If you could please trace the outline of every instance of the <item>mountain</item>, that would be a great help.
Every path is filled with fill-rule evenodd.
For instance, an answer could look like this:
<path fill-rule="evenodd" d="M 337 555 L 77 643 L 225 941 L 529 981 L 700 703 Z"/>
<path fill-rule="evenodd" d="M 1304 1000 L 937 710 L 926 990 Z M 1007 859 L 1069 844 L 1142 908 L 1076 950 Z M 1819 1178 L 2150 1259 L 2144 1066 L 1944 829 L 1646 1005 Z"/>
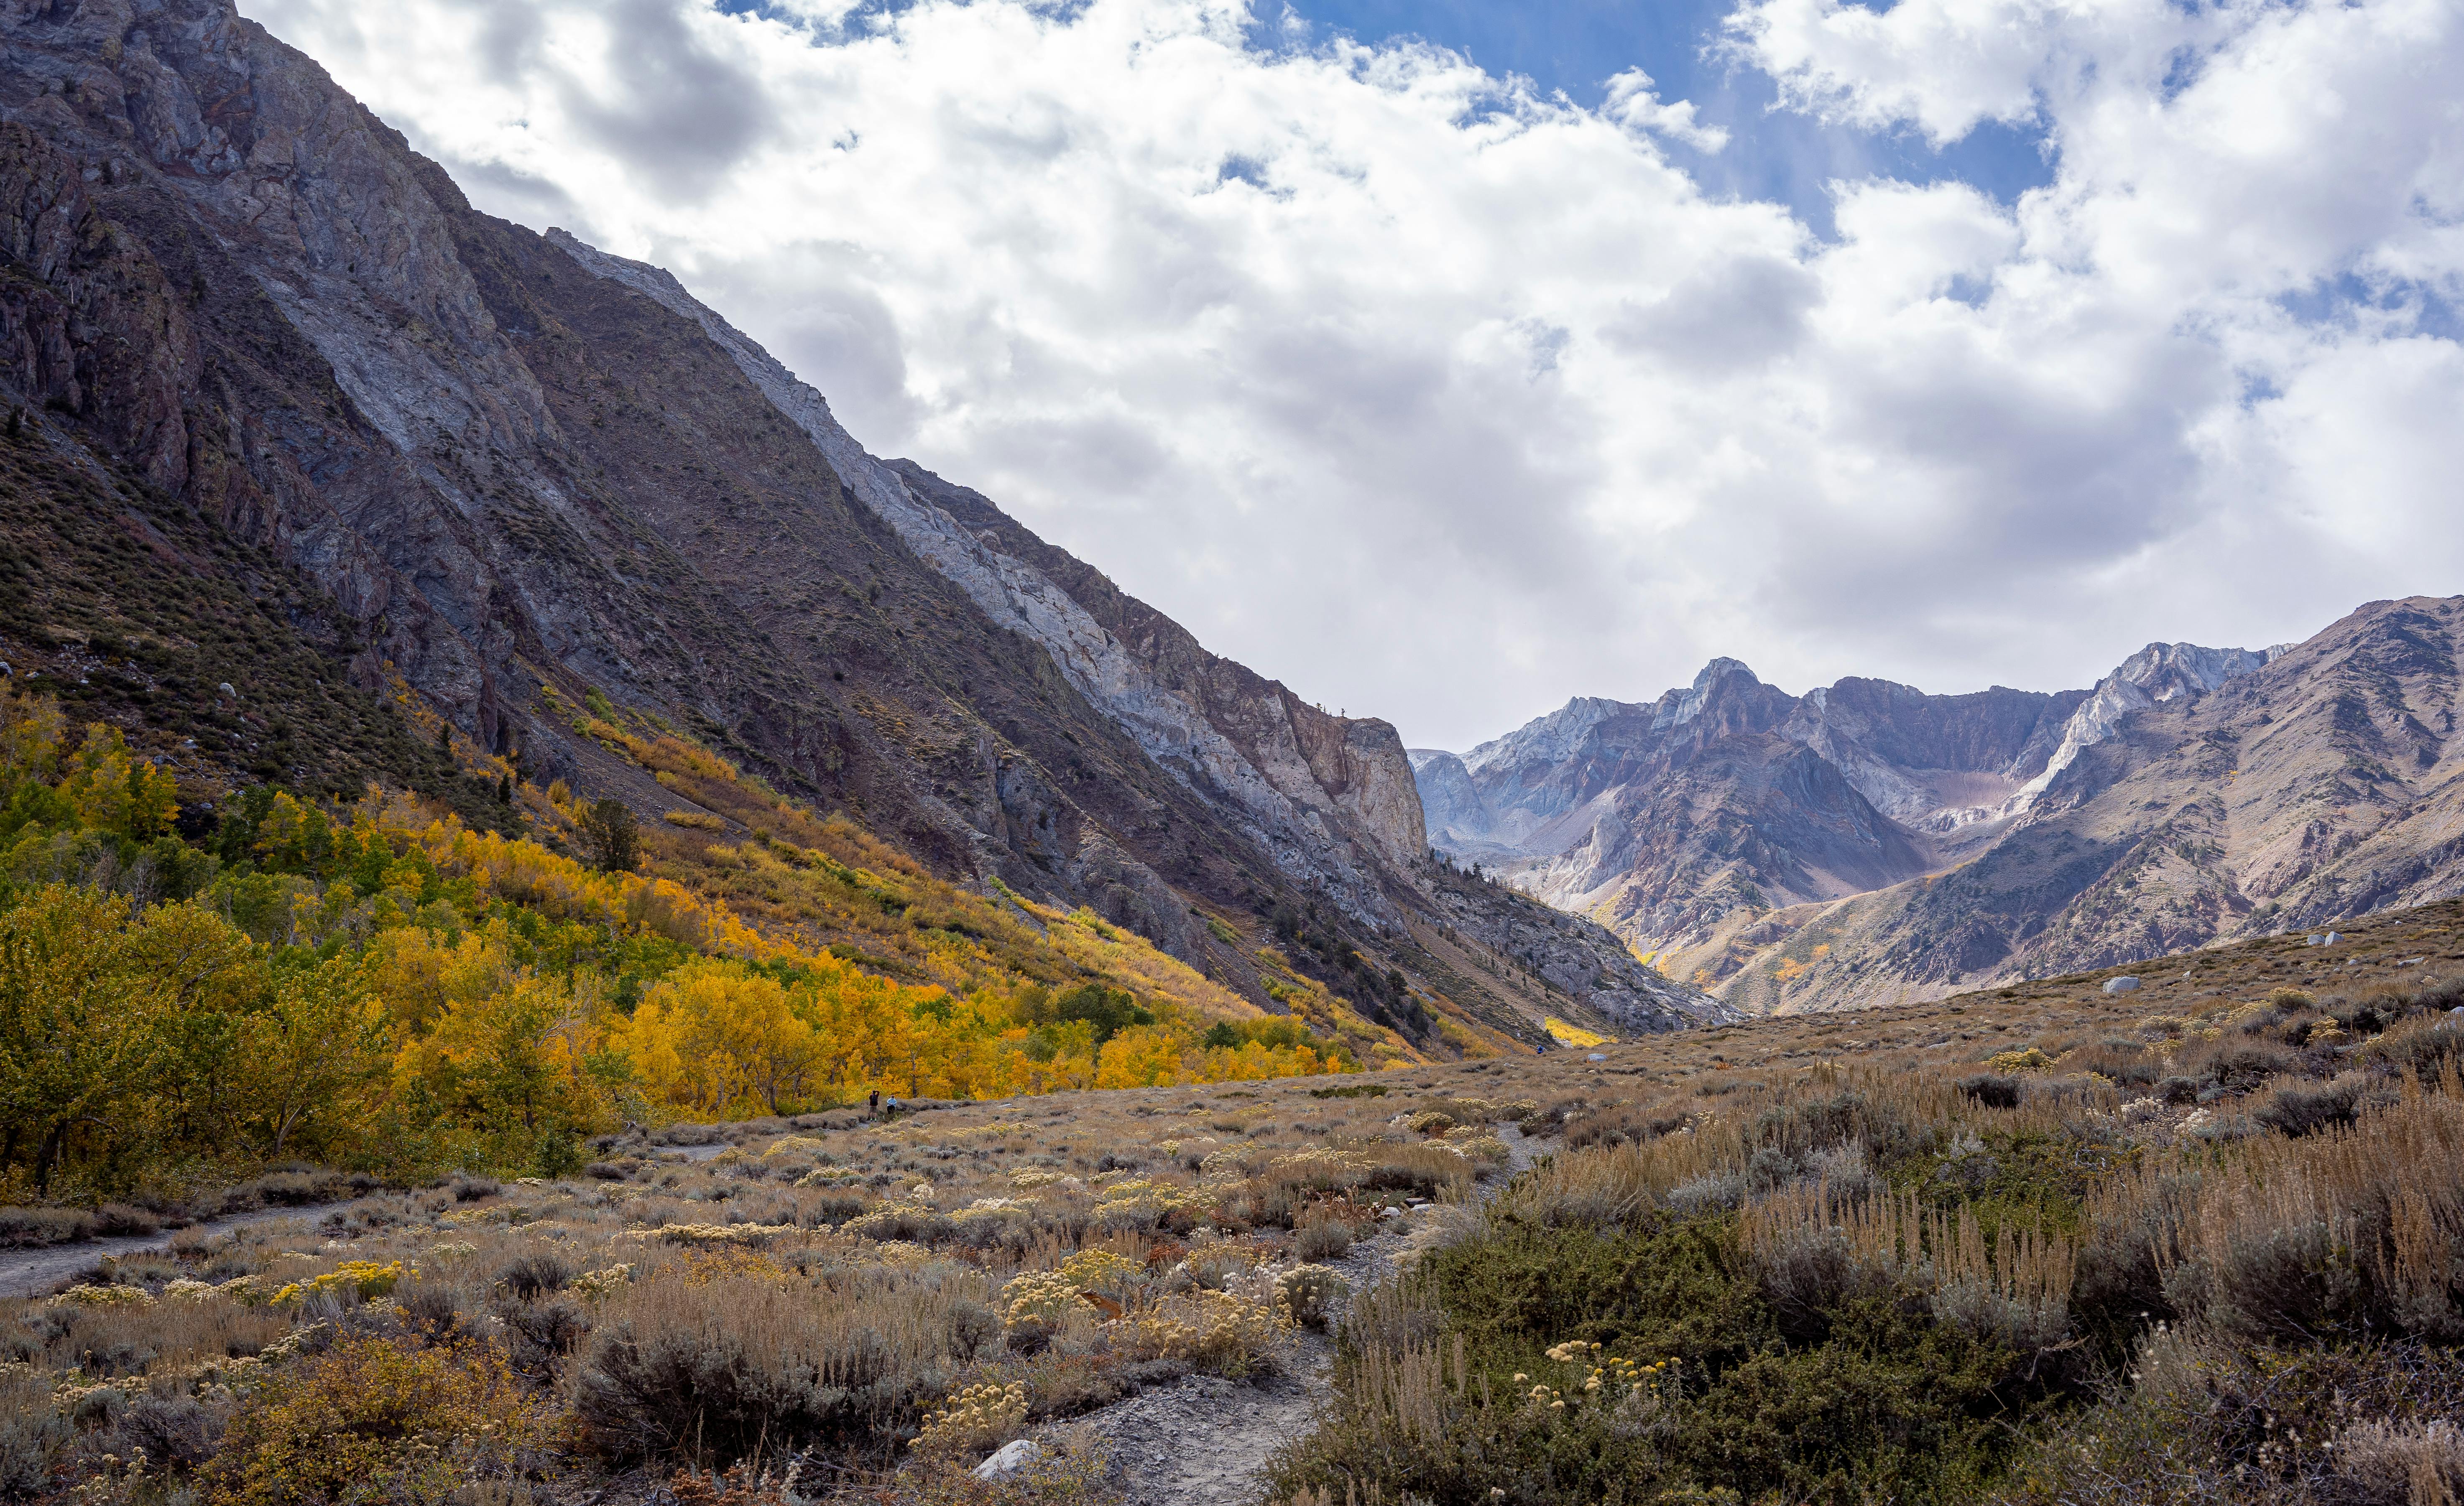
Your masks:
<path fill-rule="evenodd" d="M 1208 653 L 1183 630 L 962 487 L 864 451 L 814 392 L 661 271 L 476 212 L 444 171 L 226 0 L 65 0 L 0 10 L 0 367 L 26 512 L 66 540 L 48 557 L 81 562 L 78 590 L 0 592 L 0 658 L 63 684 L 110 660 L 143 691 L 78 686 L 195 778 L 275 779 L 340 794 L 407 769 L 488 819 L 441 762 L 403 740 L 407 712 L 442 717 L 450 739 L 654 817 L 678 798 L 578 709 L 604 704 L 673 728 L 957 882 L 1093 909 L 1272 1010 L 1276 969 L 1300 968 L 1433 1052 L 1483 1038 L 1537 1040 L 1548 1013 L 1612 1029 L 1666 1029 L 1721 1010 L 1587 921 L 1550 928 L 1570 960 L 1549 972 L 1498 960 L 1534 948 L 1528 902 L 1431 862 L 1411 765 L 1388 723 L 1327 716 L 1274 682 Z M 253 637 L 199 625 L 186 582 L 203 578 L 256 615 Z M 370 730 L 329 738 L 335 715 Z"/>
<path fill-rule="evenodd" d="M 1763 684 L 1735 660 L 1716 660 L 1686 688 L 1646 705 L 1583 698 L 1463 755 L 1414 750 L 1433 844 L 1556 905 L 1597 917 L 1666 969 L 1755 1010 L 1884 1002 L 2133 959 L 2464 892 L 2464 802 L 2454 782 L 2464 746 L 2453 740 L 2458 599 L 2371 603 L 2305 644 L 2253 650 L 2150 644 L 2088 690 L 1934 695 L 1880 680 L 1849 679 L 1794 698 Z"/>

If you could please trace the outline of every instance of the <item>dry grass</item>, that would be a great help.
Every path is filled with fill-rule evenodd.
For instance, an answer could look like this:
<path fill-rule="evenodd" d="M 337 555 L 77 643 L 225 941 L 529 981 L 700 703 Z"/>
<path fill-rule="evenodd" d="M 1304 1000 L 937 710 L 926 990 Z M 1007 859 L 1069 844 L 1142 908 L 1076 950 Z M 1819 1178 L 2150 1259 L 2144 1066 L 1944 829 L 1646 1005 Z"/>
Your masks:
<path fill-rule="evenodd" d="M 1320 1079 L 941 1105 L 881 1123 L 849 1112 L 635 1134 L 596 1144 L 587 1174 L 561 1183 L 458 1181 L 225 1233 L 185 1231 L 168 1253 L 95 1264 L 82 1282 L 147 1292 L 154 1304 L 0 1303 L 0 1362 L 22 1362 L 53 1399 L 9 1422 L 53 1485 L 93 1475 L 143 1428 L 171 1441 L 211 1435 L 219 1378 L 250 1356 L 276 1371 L 337 1333 L 491 1346 L 576 1429 L 560 1468 L 585 1481 L 627 1458 L 710 1465 L 813 1449 L 891 1499 L 976 1498 L 905 1444 L 967 1387 L 1023 1386 L 1032 1427 L 1201 1364 L 1237 1372 L 1272 1360 L 1284 1330 L 1258 1316 L 1279 1278 L 1333 1255 L 1413 1203 L 1411 1255 L 1456 1251 L 1507 1225 L 1606 1235 L 1694 1218 L 1732 1226 L 1765 1301 L 1814 1316 L 1859 1289 L 1915 1293 L 1938 1319 L 2020 1350 L 2121 1355 L 2158 1319 L 2247 1343 L 2300 1329 L 2451 1339 L 2464 1243 L 2464 1102 L 2442 989 L 2426 965 L 2335 987 L 2279 970 L 2273 952 L 2249 963 L 2250 984 L 2173 998 L 2101 994 L 2092 979 L 1854 1016 L 1802 1016 L 1567 1053 Z M 1362 1424 L 1407 1450 L 1502 1412 L 1426 1290 L 1403 1283 L 1357 1293 L 1347 1325 Z M 348 1285 L 281 1309 L 253 1299 L 349 1262 L 404 1263 L 399 1286 L 364 1299 Z M 2442 1458 L 2443 1437 L 2402 1418 L 2355 1448 L 2382 1462 Z M 1057 1281 L 1066 1299 L 1046 1320 L 1001 1321 L 1021 1277 Z M 1515 1133 L 1552 1137 L 1535 1169 L 1506 1182 L 1503 1159 Z M 190 1410 L 129 1421 L 139 1392 Z M 1102 1282 L 1064 1270 L 1094 1252 L 1114 1259 Z M 174 1281 L 252 1284 L 182 1302 Z M 78 1405 L 79 1388 L 109 1383 L 122 1400 Z M 2204 957 L 2181 965 L 2205 979 L 2229 968 Z M 346 1190 L 301 1176 L 300 1196 Z"/>

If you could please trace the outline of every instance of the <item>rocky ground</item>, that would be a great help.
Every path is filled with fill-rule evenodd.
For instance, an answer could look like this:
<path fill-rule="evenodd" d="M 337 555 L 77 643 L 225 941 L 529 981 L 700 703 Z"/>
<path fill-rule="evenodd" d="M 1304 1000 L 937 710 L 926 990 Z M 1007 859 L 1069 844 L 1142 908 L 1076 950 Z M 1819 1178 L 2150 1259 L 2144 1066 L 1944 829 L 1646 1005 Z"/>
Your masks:
<path fill-rule="evenodd" d="M 1096 1444 L 1108 1455 L 1127 1506 L 1253 1506 L 1263 1498 L 1263 1477 L 1274 1450 L 1313 1430 L 1316 1408 L 1330 1397 L 1334 1347 L 1330 1335 L 1304 1331 L 1295 1336 L 1278 1371 L 1246 1383 L 1196 1374 L 1043 1432 L 1048 1442 L 1068 1431 Z M 1406 1226 L 1428 1215 L 1415 1214 L 1390 1233 L 1354 1244 L 1343 1256 L 1324 1262 L 1339 1270 L 1355 1294 L 1384 1279 L 1418 1250 L 1420 1232 Z M 1498 1126 L 1518 1172 L 1553 1143 L 1527 1138 L 1511 1123 Z M 1499 1184 L 1486 1184 L 1475 1195 L 1485 1200 Z"/>

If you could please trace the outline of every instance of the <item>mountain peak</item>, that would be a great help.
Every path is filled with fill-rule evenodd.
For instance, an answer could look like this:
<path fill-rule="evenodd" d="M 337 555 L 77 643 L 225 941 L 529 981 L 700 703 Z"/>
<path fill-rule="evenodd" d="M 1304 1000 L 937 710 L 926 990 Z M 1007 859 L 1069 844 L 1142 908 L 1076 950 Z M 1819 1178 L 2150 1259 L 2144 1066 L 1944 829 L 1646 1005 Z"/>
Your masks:
<path fill-rule="evenodd" d="M 1715 657 L 1708 662 L 1692 682 L 1692 688 L 1702 690 L 1720 680 L 1734 675 L 1741 676 L 1759 684 L 1758 678 L 1748 665 L 1737 659 L 1727 657 Z"/>

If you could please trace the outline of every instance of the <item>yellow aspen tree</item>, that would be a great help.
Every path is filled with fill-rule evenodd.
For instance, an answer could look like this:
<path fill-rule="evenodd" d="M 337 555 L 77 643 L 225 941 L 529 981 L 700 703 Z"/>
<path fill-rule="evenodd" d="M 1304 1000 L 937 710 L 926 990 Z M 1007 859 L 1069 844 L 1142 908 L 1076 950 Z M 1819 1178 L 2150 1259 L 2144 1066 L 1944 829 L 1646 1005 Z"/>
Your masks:
<path fill-rule="evenodd" d="M 84 740 L 69 759 L 60 790 L 83 824 L 123 835 L 142 842 L 168 832 L 177 814 L 178 802 L 173 779 L 145 760 L 132 757 L 119 729 L 101 722 L 89 725 Z"/>
<path fill-rule="evenodd" d="M 374 982 L 374 958 L 364 952 L 275 972 L 265 1007 L 249 1015 L 242 1035 L 249 1117 L 268 1155 L 278 1158 L 303 1141 L 328 1152 L 352 1148 L 371 1132 L 391 1062 L 391 1045 L 384 1001 Z"/>
<path fill-rule="evenodd" d="M 17 691 L 8 682 L 0 682 L 0 779 L 28 776 L 48 780 L 54 776 L 65 721 L 51 696 Z"/>

